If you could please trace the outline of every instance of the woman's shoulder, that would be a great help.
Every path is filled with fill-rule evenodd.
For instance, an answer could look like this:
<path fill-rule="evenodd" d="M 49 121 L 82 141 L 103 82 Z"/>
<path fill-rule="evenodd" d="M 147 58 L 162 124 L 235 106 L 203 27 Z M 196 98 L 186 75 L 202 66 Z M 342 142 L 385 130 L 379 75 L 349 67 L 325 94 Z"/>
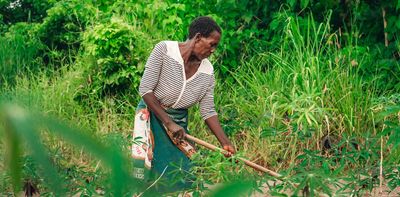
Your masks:
<path fill-rule="evenodd" d="M 165 50 L 166 51 L 177 48 L 178 46 L 178 42 L 176 41 L 165 40 L 158 42 L 155 46 L 155 48 L 161 48 Z"/>
<path fill-rule="evenodd" d="M 181 57 L 179 48 L 178 41 L 165 40 L 159 42 L 156 47 L 161 48 L 162 48 L 163 51 L 165 55 L 171 58 L 172 58 L 178 62 L 182 64 L 183 64 L 183 62 L 182 57 Z"/>
<path fill-rule="evenodd" d="M 178 42 L 176 41 L 167 40 L 163 40 L 159 42 L 155 45 L 157 46 L 168 47 L 172 47 L 178 44 Z"/>
<path fill-rule="evenodd" d="M 156 51 L 162 52 L 164 54 L 168 54 L 168 52 L 175 48 L 174 45 L 174 41 L 164 40 L 162 41 L 161 41 L 156 44 L 155 45 L 153 50 Z"/>
<path fill-rule="evenodd" d="M 179 41 L 167 40 L 163 40 L 158 43 L 159 44 L 161 43 L 169 45 L 172 44 L 177 44 L 178 42 Z"/>
<path fill-rule="evenodd" d="M 199 68 L 199 72 L 204 73 L 209 75 L 213 75 L 214 74 L 213 70 L 213 66 L 211 62 L 206 58 L 204 59 L 203 59 L 201 63 Z"/>

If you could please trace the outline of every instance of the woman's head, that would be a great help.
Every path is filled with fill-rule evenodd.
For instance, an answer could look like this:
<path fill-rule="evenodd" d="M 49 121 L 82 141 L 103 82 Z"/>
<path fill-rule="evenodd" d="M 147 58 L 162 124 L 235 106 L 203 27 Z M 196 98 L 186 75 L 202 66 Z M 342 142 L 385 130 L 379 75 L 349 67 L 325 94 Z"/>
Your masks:
<path fill-rule="evenodd" d="M 221 29 L 215 21 L 211 17 L 201 16 L 192 21 L 189 27 L 189 39 L 195 41 L 193 48 L 193 53 L 197 58 L 201 60 L 210 56 L 215 50 L 220 40 L 221 36 Z"/>
<path fill-rule="evenodd" d="M 201 16 L 193 20 L 189 27 L 189 39 L 191 39 L 195 37 L 197 33 L 204 37 L 208 37 L 212 32 L 217 31 L 220 35 L 221 33 L 221 29 L 215 21 L 210 17 L 205 16 Z"/>

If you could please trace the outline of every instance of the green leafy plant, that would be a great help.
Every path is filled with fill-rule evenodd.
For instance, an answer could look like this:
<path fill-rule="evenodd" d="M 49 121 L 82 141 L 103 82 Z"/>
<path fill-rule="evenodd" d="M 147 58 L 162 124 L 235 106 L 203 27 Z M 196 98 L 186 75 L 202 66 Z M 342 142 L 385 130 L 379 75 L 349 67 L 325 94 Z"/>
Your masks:
<path fill-rule="evenodd" d="M 121 18 L 113 17 L 109 23 L 97 25 L 87 31 L 84 36 L 84 43 L 87 55 L 89 55 L 94 58 L 92 63 L 88 68 L 89 81 L 88 85 L 88 94 L 94 94 L 99 96 L 114 95 L 117 93 L 131 92 L 137 89 L 144 67 L 144 62 L 151 48 L 149 43 L 145 34 L 141 33 L 140 30 L 126 23 Z"/>
<path fill-rule="evenodd" d="M 48 51 L 45 55 L 45 62 L 47 65 L 54 66 L 54 68 L 58 68 L 63 62 L 71 62 L 75 59 L 74 55 L 69 58 L 63 58 L 69 54 L 75 54 L 79 48 L 82 41 L 82 35 L 86 28 L 90 24 L 92 24 L 98 14 L 96 9 L 93 4 L 87 1 L 79 1 L 73 0 L 71 1 L 60 1 L 54 4 L 54 6 L 47 10 L 47 17 L 44 18 L 37 31 L 37 34 L 42 42 L 46 45 Z"/>

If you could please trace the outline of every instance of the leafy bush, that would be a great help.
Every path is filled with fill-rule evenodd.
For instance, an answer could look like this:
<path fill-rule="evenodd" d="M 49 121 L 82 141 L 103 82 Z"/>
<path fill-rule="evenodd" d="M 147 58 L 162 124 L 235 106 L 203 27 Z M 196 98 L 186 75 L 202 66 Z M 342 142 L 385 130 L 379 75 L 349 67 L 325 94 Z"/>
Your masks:
<path fill-rule="evenodd" d="M 113 17 L 109 22 L 97 25 L 84 33 L 84 44 L 86 51 L 86 55 L 92 57 L 93 59 L 88 69 L 88 75 L 87 94 L 94 94 L 100 96 L 111 95 L 136 90 L 140 82 L 140 80 L 144 67 L 144 63 L 151 49 L 151 45 L 146 35 L 141 32 L 136 28 L 124 22 L 121 18 Z"/>
<path fill-rule="evenodd" d="M 82 32 L 84 32 L 88 24 L 92 23 L 93 18 L 97 16 L 97 9 L 90 3 L 73 0 L 69 1 L 61 1 L 55 4 L 56 5 L 47 11 L 48 15 L 38 29 L 38 34 L 42 42 L 47 46 L 49 50 L 46 54 L 46 63 L 54 63 L 59 66 L 64 56 L 68 54 L 69 50 L 78 50 L 82 41 L 81 36 Z"/>
<path fill-rule="evenodd" d="M 167 39 L 176 40 L 186 40 L 186 29 L 183 28 L 188 26 L 188 24 L 193 16 L 191 15 L 185 15 L 187 10 L 185 5 L 181 3 L 176 3 L 157 1 L 155 1 L 150 4 L 146 2 L 138 3 L 132 5 L 133 9 L 132 12 L 134 12 L 140 20 L 135 21 L 141 24 L 144 30 L 149 33 L 155 38 Z"/>

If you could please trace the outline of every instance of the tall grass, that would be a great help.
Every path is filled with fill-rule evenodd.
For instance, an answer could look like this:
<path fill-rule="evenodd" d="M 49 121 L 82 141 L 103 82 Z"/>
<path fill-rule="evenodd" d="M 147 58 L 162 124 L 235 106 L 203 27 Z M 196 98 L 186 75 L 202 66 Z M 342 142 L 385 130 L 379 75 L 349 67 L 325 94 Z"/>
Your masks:
<path fill-rule="evenodd" d="M 347 50 L 342 50 L 340 40 L 345 38 L 341 38 L 339 34 L 330 30 L 328 17 L 325 23 L 317 24 L 311 17 L 301 18 L 285 17 L 287 25 L 282 36 L 281 46 L 278 50 L 261 52 L 256 56 L 243 60 L 238 70 L 230 71 L 235 81 L 218 81 L 215 98 L 220 118 L 226 131 L 240 151 L 252 160 L 270 168 L 298 178 L 304 174 L 304 184 L 309 184 L 308 174 L 312 174 L 312 168 L 318 169 L 329 164 L 334 171 L 322 173 L 316 172 L 320 177 L 314 181 L 321 183 L 318 187 L 329 192 L 328 188 L 323 189 L 323 185 L 336 183 L 327 183 L 322 180 L 333 180 L 348 173 L 351 168 L 363 168 L 366 170 L 354 173 L 354 178 L 377 168 L 380 154 L 390 159 L 394 156 L 379 151 L 379 134 L 384 126 L 376 114 L 383 111 L 385 107 L 378 109 L 376 100 L 379 96 L 374 82 L 363 80 L 359 73 L 359 68 L 370 59 L 367 54 L 356 56 L 351 55 L 352 49 L 356 50 L 357 43 L 355 38 L 345 46 Z M 217 143 L 214 137 L 205 132 L 198 132 L 206 129 L 202 124 L 191 127 L 202 138 Z M 337 157 L 349 157 L 347 161 L 338 163 L 330 160 Z M 201 122 L 199 116 L 195 114 L 192 122 Z M 299 163 L 310 162 L 305 166 L 299 169 Z M 314 158 L 306 161 L 302 156 Z M 324 153 L 328 158 L 322 159 Z"/>
<path fill-rule="evenodd" d="M 236 137 L 239 148 L 245 150 L 254 157 L 275 166 L 278 159 L 292 164 L 295 158 L 303 149 L 322 149 L 321 138 L 326 135 L 339 136 L 343 133 L 361 135 L 372 126 L 371 110 L 374 93 L 373 84 L 365 84 L 357 73 L 357 68 L 351 64 L 351 60 L 362 63 L 362 59 L 350 59 L 332 42 L 337 42 L 335 32 L 330 32 L 329 23 L 316 24 L 311 17 L 301 20 L 288 17 L 280 49 L 275 51 L 265 51 L 256 56 L 243 60 L 240 67 L 236 70 L 231 72 L 235 82 L 219 81 L 216 93 L 216 100 L 217 106 L 220 110 L 220 115 L 226 129 L 232 136 Z"/>
<path fill-rule="evenodd" d="M 41 47 L 41 45 L 37 43 L 31 43 L 35 41 L 28 42 L 26 38 L 21 35 L 15 34 L 17 35 L 10 35 L 7 37 L 0 37 L 0 86 L 3 86 L 5 84 L 9 84 L 11 85 L 15 82 L 14 79 L 18 74 L 23 74 L 24 71 L 36 71 L 39 69 L 38 65 L 39 65 L 36 59 L 38 51 Z"/>

